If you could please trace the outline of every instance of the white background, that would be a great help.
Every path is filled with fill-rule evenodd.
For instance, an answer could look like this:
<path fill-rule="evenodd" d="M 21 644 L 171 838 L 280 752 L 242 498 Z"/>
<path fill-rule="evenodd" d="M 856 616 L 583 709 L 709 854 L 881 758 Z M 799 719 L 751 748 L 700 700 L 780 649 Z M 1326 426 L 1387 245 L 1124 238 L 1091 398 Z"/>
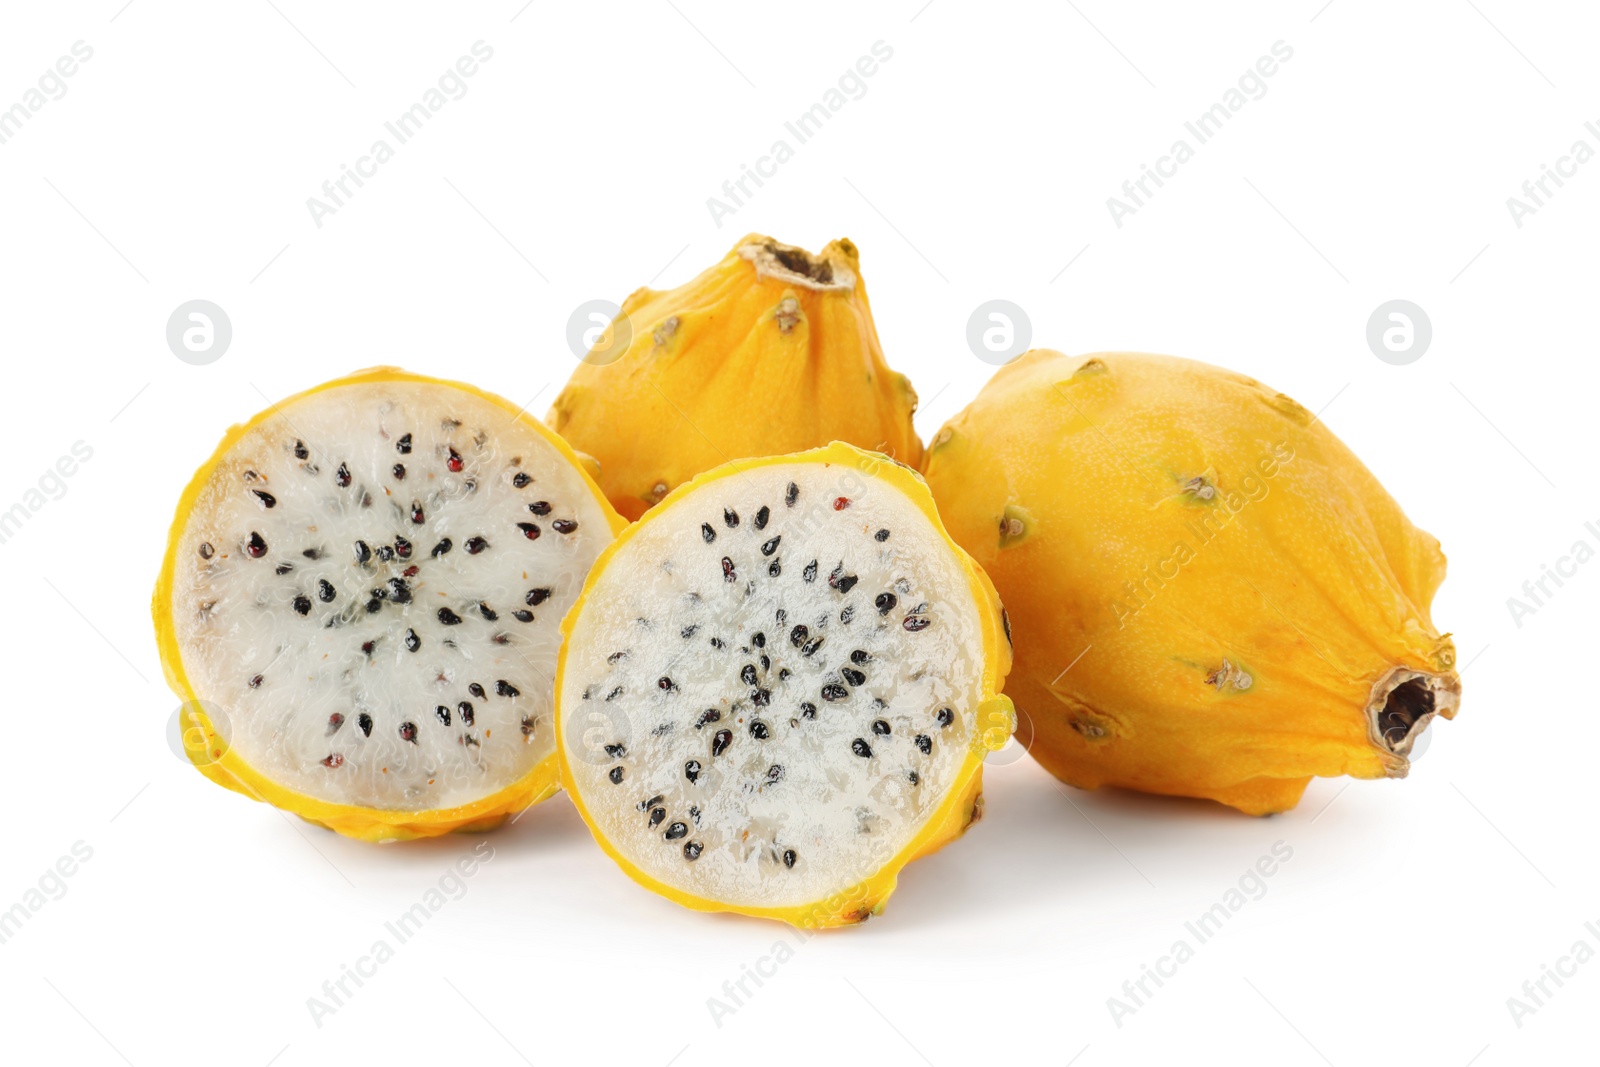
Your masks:
<path fill-rule="evenodd" d="M 0 910 L 17 902 L 79 840 L 94 854 L 0 951 L 0 1057 L 11 1063 L 862 1063 L 1592 1063 L 1600 961 L 1585 965 L 1518 1027 L 1506 1002 L 1581 939 L 1600 951 L 1600 868 L 1594 852 L 1596 561 L 1517 626 L 1506 601 L 1581 538 L 1600 548 L 1594 436 L 1597 160 L 1517 228 L 1505 203 L 1600 119 L 1592 8 L 1485 0 L 1182 4 L 839 3 L 349 4 L 98 0 L 0 11 L 0 107 L 11 105 L 79 39 L 95 54 L 0 152 L 0 306 L 6 399 L 0 511 L 18 501 L 76 440 L 94 455 L 0 552 L 5 568 L 5 816 Z M 857 241 L 888 360 L 918 385 L 926 438 L 990 375 L 964 341 L 968 314 L 991 297 L 1025 307 L 1039 346 L 1167 351 L 1240 369 L 1318 409 L 1452 559 L 1434 614 L 1466 663 L 1464 704 L 1404 782 L 1316 781 L 1293 813 L 1259 821 L 1207 804 L 1060 788 L 1024 756 L 989 770 L 988 817 L 964 840 L 908 870 L 882 918 L 810 942 L 773 923 L 689 913 L 636 887 L 609 863 L 559 796 L 490 838 L 495 858 L 338 1012 L 315 1026 L 306 1004 L 480 838 L 375 848 L 322 832 L 211 785 L 173 756 L 162 733 L 177 703 L 162 683 L 147 610 L 173 501 L 228 424 L 317 381 L 380 361 L 469 380 L 543 412 L 572 368 L 565 320 L 580 302 L 682 283 L 751 229 L 815 249 L 838 235 Z M 305 204 L 481 38 L 495 54 L 427 127 L 319 229 Z M 1281 39 L 1294 58 L 1136 214 L 1114 226 L 1105 203 Z M 881 39 L 894 54 L 830 123 L 719 229 L 705 203 Z M 1120 1027 L 1106 1005 L 1279 840 L 1294 852 L 1255 900 Z M 1379 362 L 1363 337 L 1371 310 L 1394 297 L 1416 301 L 1432 317 L 1433 346 L 1408 367 Z M 186 366 L 165 345 L 167 315 L 194 297 L 226 308 L 235 339 L 218 363 Z M 783 940 L 796 950 L 755 995 L 717 1025 L 706 1002 Z"/>

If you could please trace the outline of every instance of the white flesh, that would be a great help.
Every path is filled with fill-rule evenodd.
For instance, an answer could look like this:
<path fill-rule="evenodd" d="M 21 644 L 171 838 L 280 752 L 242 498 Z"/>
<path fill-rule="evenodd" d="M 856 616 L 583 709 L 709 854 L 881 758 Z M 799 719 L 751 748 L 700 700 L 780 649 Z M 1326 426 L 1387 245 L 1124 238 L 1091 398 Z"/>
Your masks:
<path fill-rule="evenodd" d="M 695 896 L 747 907 L 782 907 L 819 901 L 876 873 L 917 834 L 947 794 L 965 758 L 981 687 L 981 620 L 961 563 L 931 523 L 900 490 L 849 468 L 812 463 L 763 466 L 701 486 L 648 520 L 599 575 L 570 639 L 562 689 L 563 743 L 581 799 L 604 837 L 643 872 Z M 840 562 L 855 586 L 843 592 L 828 580 Z M 722 729 L 731 737 L 720 756 L 711 753 Z M 822 697 L 830 683 L 848 692 L 842 700 Z M 896 603 L 880 613 L 875 598 L 891 593 Z M 790 482 L 800 489 L 794 506 L 785 504 Z M 906 630 L 907 618 L 927 620 L 925 629 Z M 805 656 L 804 642 L 820 637 L 823 644 Z M 751 733 L 758 720 L 770 735 L 764 741 Z M 951 725 L 941 728 L 938 713 L 951 708 Z M 701 766 L 695 781 L 685 771 L 691 759 Z M 797 624 L 808 629 L 799 646 L 792 636 Z M 721 718 L 696 726 L 708 708 Z M 816 560 L 816 578 L 805 581 L 805 567 Z M 770 515 L 763 529 L 756 529 L 761 507 Z M 858 738 L 872 754 L 856 755 Z"/>
<path fill-rule="evenodd" d="M 533 431 L 483 398 L 445 386 L 397 382 L 335 387 L 285 406 L 242 438 L 213 472 L 181 536 L 173 593 L 176 630 L 190 683 L 209 709 L 220 709 L 228 744 L 247 764 L 281 785 L 322 800 L 388 810 L 419 811 L 464 805 L 508 787 L 553 752 L 552 695 L 560 623 L 595 558 L 612 537 L 604 514 L 576 467 Z M 410 542 L 410 557 L 380 558 L 399 538 Z M 253 559 L 246 547 L 253 532 L 267 544 L 265 554 Z M 536 607 L 526 604 L 528 591 L 545 587 L 551 595 Z M 411 601 L 401 603 L 390 581 L 406 582 Z M 484 537 L 489 547 L 469 554 L 468 540 Z M 516 524 L 533 523 L 541 533 L 532 541 Z M 365 541 L 373 558 L 358 562 L 357 541 Z M 576 520 L 576 530 L 560 534 L 555 520 Z M 552 505 L 546 516 L 527 510 L 537 500 Z M 375 612 L 366 608 L 377 588 L 386 590 Z M 412 434 L 410 454 L 399 453 L 399 438 Z M 268 492 L 276 503 L 266 508 L 252 491 Z M 443 608 L 461 620 L 448 626 L 438 616 Z M 437 557 L 431 553 L 447 537 L 453 548 Z M 462 463 L 459 473 L 449 470 L 452 447 Z M 341 463 L 350 473 L 349 487 L 338 485 Z M 520 471 L 532 479 L 520 489 L 512 481 Z M 413 522 L 413 502 L 422 507 L 422 522 Z M 501 696 L 497 681 L 519 692 Z M 420 644 L 408 651 L 408 630 Z M 335 592 L 323 601 L 324 580 Z"/>

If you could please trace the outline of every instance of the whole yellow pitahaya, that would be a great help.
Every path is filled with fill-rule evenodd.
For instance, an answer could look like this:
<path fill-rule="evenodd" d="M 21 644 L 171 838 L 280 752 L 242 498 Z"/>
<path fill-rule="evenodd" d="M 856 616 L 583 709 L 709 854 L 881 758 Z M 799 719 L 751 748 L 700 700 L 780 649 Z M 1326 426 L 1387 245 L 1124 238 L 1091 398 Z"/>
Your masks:
<path fill-rule="evenodd" d="M 1038 349 L 1000 370 L 969 407 L 939 431 L 927 454 L 925 473 L 950 534 L 988 571 L 1011 617 L 1016 662 L 1006 687 L 1019 711 L 1018 739 L 1056 776 L 1083 789 L 1107 785 L 1216 800 L 1255 815 L 1293 808 L 1312 776 L 1404 777 L 1415 740 L 1435 716 L 1454 717 L 1460 694 L 1454 646 L 1431 622 L 1428 606 L 1446 570 L 1437 540 L 1415 527 L 1363 464 L 1304 407 L 1248 377 L 1189 360 L 1127 353 L 1073 357 Z"/>
<path fill-rule="evenodd" d="M 818 256 L 754 233 L 739 241 L 719 263 L 673 291 L 638 290 L 621 305 L 626 327 L 614 323 L 575 372 L 549 412 L 548 423 L 579 450 L 599 460 L 601 486 L 617 511 L 634 520 L 680 483 L 730 460 L 795 452 L 842 440 L 916 466 L 923 450 L 911 422 L 917 398 L 907 379 L 886 366 L 875 330 L 854 244 L 845 238 L 829 243 Z"/>

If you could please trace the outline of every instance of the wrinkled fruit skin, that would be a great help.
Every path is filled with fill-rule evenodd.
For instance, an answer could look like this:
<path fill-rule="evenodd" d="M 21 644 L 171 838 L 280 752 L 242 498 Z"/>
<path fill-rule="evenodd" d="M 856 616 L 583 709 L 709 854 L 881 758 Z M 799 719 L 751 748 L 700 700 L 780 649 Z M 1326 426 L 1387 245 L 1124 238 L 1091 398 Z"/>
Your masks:
<path fill-rule="evenodd" d="M 917 397 L 907 379 L 887 367 L 878 340 L 853 243 L 834 240 L 817 257 L 754 233 L 744 238 L 716 265 L 679 288 L 664 293 L 640 288 L 622 304 L 632 342 L 614 362 L 601 362 L 600 349 L 612 345 L 617 325 L 603 336 L 554 403 L 546 421 L 576 448 L 600 461 L 600 484 L 616 510 L 632 521 L 679 484 L 728 460 L 794 452 L 842 440 L 919 466 L 923 449 L 911 423 Z"/>
<path fill-rule="evenodd" d="M 1413 740 L 1435 715 L 1453 718 L 1460 695 L 1453 643 L 1432 624 L 1428 606 L 1446 571 L 1437 540 L 1415 527 L 1362 463 L 1304 407 L 1243 375 L 1174 357 L 1105 353 L 1076 358 L 1038 349 L 1000 370 L 970 406 L 940 431 L 930 447 L 925 470 L 948 530 L 989 573 L 1010 613 L 1017 663 L 1006 688 L 1019 709 L 1019 738 L 1051 773 L 1077 787 L 1121 786 L 1156 793 L 1209 798 L 1256 815 L 1292 809 L 1312 776 L 1403 777 Z"/>

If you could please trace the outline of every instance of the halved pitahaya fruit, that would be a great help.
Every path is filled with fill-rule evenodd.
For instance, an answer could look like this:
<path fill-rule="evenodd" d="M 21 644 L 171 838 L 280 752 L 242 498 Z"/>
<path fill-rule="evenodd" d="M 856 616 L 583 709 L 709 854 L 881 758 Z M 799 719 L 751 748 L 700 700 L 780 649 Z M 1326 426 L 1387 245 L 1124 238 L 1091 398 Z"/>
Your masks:
<path fill-rule="evenodd" d="M 675 490 L 602 555 L 567 620 L 557 683 L 557 731 L 563 781 L 600 844 L 638 882 L 690 907 L 767 916 L 810 927 L 858 923 L 880 909 L 904 864 L 958 836 L 979 812 L 982 756 L 1005 743 L 1016 721 L 1009 699 L 998 695 L 1011 658 L 1001 608 L 987 577 L 946 535 L 921 477 L 883 456 L 838 443 L 795 455 L 729 463 Z"/>
<path fill-rule="evenodd" d="M 504 400 L 466 386 L 381 367 L 331 382 L 278 404 L 230 432 L 181 497 L 153 605 L 168 682 L 185 702 L 180 718 L 191 760 L 213 780 L 354 837 L 378 841 L 484 828 L 557 790 L 551 705 L 561 619 L 596 557 L 623 525 L 565 442 Z"/>

